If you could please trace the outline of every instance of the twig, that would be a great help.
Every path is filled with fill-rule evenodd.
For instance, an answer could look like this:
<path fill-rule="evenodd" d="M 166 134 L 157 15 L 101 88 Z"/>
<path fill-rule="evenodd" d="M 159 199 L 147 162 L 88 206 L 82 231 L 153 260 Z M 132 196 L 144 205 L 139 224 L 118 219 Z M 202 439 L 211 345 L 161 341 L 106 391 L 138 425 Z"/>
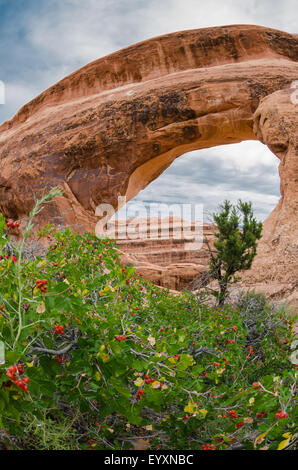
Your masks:
<path fill-rule="evenodd" d="M 77 341 L 71 343 L 64 348 L 60 350 L 55 350 L 44 348 L 35 347 L 30 350 L 30 354 L 32 353 L 39 352 L 47 354 L 56 355 L 61 355 L 65 354 L 73 348 Z"/>

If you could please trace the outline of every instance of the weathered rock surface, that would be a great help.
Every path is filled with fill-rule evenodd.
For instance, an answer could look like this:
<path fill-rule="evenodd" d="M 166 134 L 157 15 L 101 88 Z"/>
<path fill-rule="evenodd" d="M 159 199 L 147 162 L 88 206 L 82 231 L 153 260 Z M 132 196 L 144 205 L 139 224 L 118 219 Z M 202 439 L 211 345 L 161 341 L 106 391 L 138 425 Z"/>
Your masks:
<path fill-rule="evenodd" d="M 64 190 L 64 197 L 49 206 L 40 216 L 39 223 L 51 222 L 70 225 L 79 230 L 93 229 L 98 218 L 94 215 L 98 204 L 108 203 L 117 208 L 118 196 L 126 196 L 128 201 L 163 172 L 175 158 L 188 151 L 253 139 L 259 139 L 268 145 L 280 160 L 281 200 L 265 224 L 264 237 L 249 279 L 252 283 L 293 285 L 297 273 L 294 259 L 297 239 L 297 150 L 296 131 L 297 106 L 290 100 L 291 92 L 289 88 L 298 75 L 298 36 L 258 26 L 234 25 L 173 33 L 139 43 L 91 63 L 55 84 L 21 109 L 15 117 L 0 127 L 0 211 L 9 217 L 25 220 L 33 204 L 34 195 L 59 184 Z"/>
<path fill-rule="evenodd" d="M 244 285 L 253 285 L 257 290 L 265 292 L 269 297 L 278 298 L 286 298 L 293 304 L 298 304 L 298 291 L 297 287 L 298 281 L 298 148 L 297 123 L 298 103 L 294 106 L 291 102 L 291 90 L 280 90 L 263 99 L 255 115 L 255 123 L 254 130 L 258 138 L 270 148 L 280 160 L 279 170 L 280 178 L 280 191 L 282 196 L 277 206 L 269 216 L 264 223 L 263 236 L 258 245 L 258 254 L 251 270 L 242 276 Z"/>

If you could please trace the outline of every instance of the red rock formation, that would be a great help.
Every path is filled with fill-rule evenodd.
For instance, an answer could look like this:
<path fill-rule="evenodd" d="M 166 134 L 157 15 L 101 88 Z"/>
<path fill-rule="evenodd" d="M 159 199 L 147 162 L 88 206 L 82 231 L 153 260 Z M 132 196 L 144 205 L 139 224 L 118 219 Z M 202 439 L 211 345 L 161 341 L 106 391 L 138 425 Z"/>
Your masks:
<path fill-rule="evenodd" d="M 280 170 L 282 198 L 277 208 L 266 222 L 262 247 L 268 255 L 256 259 L 252 282 L 287 283 L 293 276 L 294 265 L 292 260 L 297 228 L 293 221 L 294 211 L 297 204 L 295 150 L 295 129 L 296 109 L 290 98 L 289 87 L 298 74 L 297 58 L 298 36 L 258 26 L 237 25 L 179 32 L 144 41 L 91 63 L 57 83 L 22 108 L 15 117 L 0 127 L 0 211 L 9 217 L 25 219 L 33 204 L 34 195 L 59 184 L 64 190 L 64 198 L 47 207 L 39 219 L 39 223 L 50 222 L 71 225 L 78 229 L 93 229 L 97 219 L 94 215 L 97 206 L 104 202 L 117 207 L 118 196 L 126 196 L 128 201 L 165 170 L 176 157 L 189 151 L 251 139 L 260 139 L 269 145 L 281 161 Z M 276 238 L 284 240 L 277 246 Z M 292 248 L 288 251 L 286 237 Z"/>
<path fill-rule="evenodd" d="M 278 298 L 286 297 L 289 302 L 298 305 L 298 217 L 298 156 L 297 151 L 298 147 L 297 128 L 298 102 L 296 106 L 290 102 L 294 90 L 280 90 L 263 99 L 255 114 L 255 122 L 254 131 L 261 142 L 265 143 L 280 160 L 279 170 L 280 178 L 280 191 L 282 196 L 277 206 L 265 221 L 263 231 L 263 236 L 258 246 L 258 253 L 251 270 L 242 276 L 244 285 L 253 286 L 257 290 L 265 292 L 269 297 Z"/>

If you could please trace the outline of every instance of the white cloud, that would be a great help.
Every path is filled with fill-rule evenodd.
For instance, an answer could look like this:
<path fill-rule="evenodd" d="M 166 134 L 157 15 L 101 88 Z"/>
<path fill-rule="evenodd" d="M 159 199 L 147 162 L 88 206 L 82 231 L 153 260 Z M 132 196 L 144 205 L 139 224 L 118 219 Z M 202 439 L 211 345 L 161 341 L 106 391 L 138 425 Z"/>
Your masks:
<path fill-rule="evenodd" d="M 30 32 L 29 38 L 33 46 L 49 54 L 53 54 L 65 63 L 76 63 L 81 65 L 138 41 L 155 36 L 180 30 L 232 24 L 258 24 L 292 32 L 296 32 L 296 6 L 294 0 L 274 1 L 274 8 L 271 0 L 261 2 L 254 0 L 248 0 L 241 2 L 237 0 L 210 0 L 203 2 L 196 0 L 151 0 L 145 1 L 121 0 L 66 0 L 50 2 L 46 16 L 33 16 L 28 28 Z"/>
<path fill-rule="evenodd" d="M 111 37 L 108 25 L 109 18 L 104 16 L 104 9 L 99 2 L 98 6 L 95 8 L 92 1 L 85 1 L 83 5 L 75 5 L 77 2 L 72 1 L 58 5 L 57 10 L 49 11 L 47 15 L 41 18 L 37 23 L 35 17 L 32 21 L 30 27 L 31 30 L 30 39 L 32 46 L 49 55 L 55 56 L 57 61 L 61 61 L 66 64 L 83 64 L 112 52 L 115 48 L 115 43 Z"/>
<path fill-rule="evenodd" d="M 273 165 L 277 166 L 279 162 L 278 158 L 269 150 L 267 146 L 257 141 L 248 141 L 235 144 L 225 145 L 186 154 L 183 162 L 178 160 L 177 161 L 177 165 L 182 167 L 186 161 L 190 160 L 195 156 L 200 157 L 200 155 L 204 155 L 205 159 L 209 157 L 213 159 L 216 158 L 222 166 L 228 169 L 231 168 L 238 169 L 241 171 L 247 171 L 259 165 Z"/>
<path fill-rule="evenodd" d="M 261 2 L 256 0 L 246 0 L 242 1 L 234 0 L 208 0 L 208 2 L 201 2 L 197 0 L 162 0 L 154 0 L 148 3 L 148 8 L 144 9 L 144 20 L 143 31 L 147 36 L 188 29 L 207 27 L 218 25 L 243 24 L 256 24 L 284 30 L 295 33 L 297 29 L 296 14 L 297 5 L 295 0 L 276 1 L 266 0 Z"/>
<path fill-rule="evenodd" d="M 19 104 L 22 103 L 24 104 L 29 101 L 33 99 L 38 93 L 38 89 L 34 85 L 30 86 L 25 84 L 21 82 L 5 82 L 5 104 L 1 105 L 0 110 L 1 112 L 0 117 L 2 113 L 6 115 L 13 115 L 19 107 Z"/>

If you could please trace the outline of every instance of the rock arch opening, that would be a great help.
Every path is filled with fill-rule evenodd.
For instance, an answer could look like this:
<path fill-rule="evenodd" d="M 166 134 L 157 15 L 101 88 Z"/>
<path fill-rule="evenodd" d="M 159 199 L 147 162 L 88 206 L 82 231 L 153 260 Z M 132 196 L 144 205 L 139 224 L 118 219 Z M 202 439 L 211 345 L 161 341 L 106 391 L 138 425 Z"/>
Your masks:
<path fill-rule="evenodd" d="M 143 189 L 122 208 L 115 216 L 120 219 L 138 216 L 142 217 L 149 215 L 158 216 L 162 211 L 162 205 L 174 206 L 186 204 L 202 204 L 204 208 L 204 217 L 205 221 L 224 199 L 230 200 L 234 203 L 239 199 L 252 201 L 255 213 L 259 220 L 264 221 L 277 204 L 280 198 L 280 193 L 278 169 L 279 161 L 269 148 L 258 141 L 245 141 L 241 143 L 215 147 L 208 149 L 186 153 L 173 161 L 169 167 L 156 179 Z M 178 207 L 174 215 L 178 217 L 183 210 Z M 139 180 L 140 187 L 143 182 Z"/>
<path fill-rule="evenodd" d="M 206 236 L 209 244 L 213 245 L 215 229 L 212 225 L 212 214 L 226 198 L 236 203 L 239 198 L 245 201 L 252 201 L 255 214 L 262 221 L 270 214 L 280 199 L 278 168 L 279 161 L 266 145 L 254 140 L 190 152 L 176 158 L 164 172 L 142 190 L 114 215 L 108 226 L 116 239 L 120 250 L 126 254 L 124 260 L 135 265 L 138 271 L 161 286 L 176 290 L 191 287 L 195 278 L 200 278 L 208 269 L 208 249 L 202 241 Z M 141 171 L 138 174 L 139 188 L 147 182 L 146 174 Z M 198 219 L 205 223 L 201 226 L 197 225 Z M 140 179 L 145 174 L 144 181 Z"/>

